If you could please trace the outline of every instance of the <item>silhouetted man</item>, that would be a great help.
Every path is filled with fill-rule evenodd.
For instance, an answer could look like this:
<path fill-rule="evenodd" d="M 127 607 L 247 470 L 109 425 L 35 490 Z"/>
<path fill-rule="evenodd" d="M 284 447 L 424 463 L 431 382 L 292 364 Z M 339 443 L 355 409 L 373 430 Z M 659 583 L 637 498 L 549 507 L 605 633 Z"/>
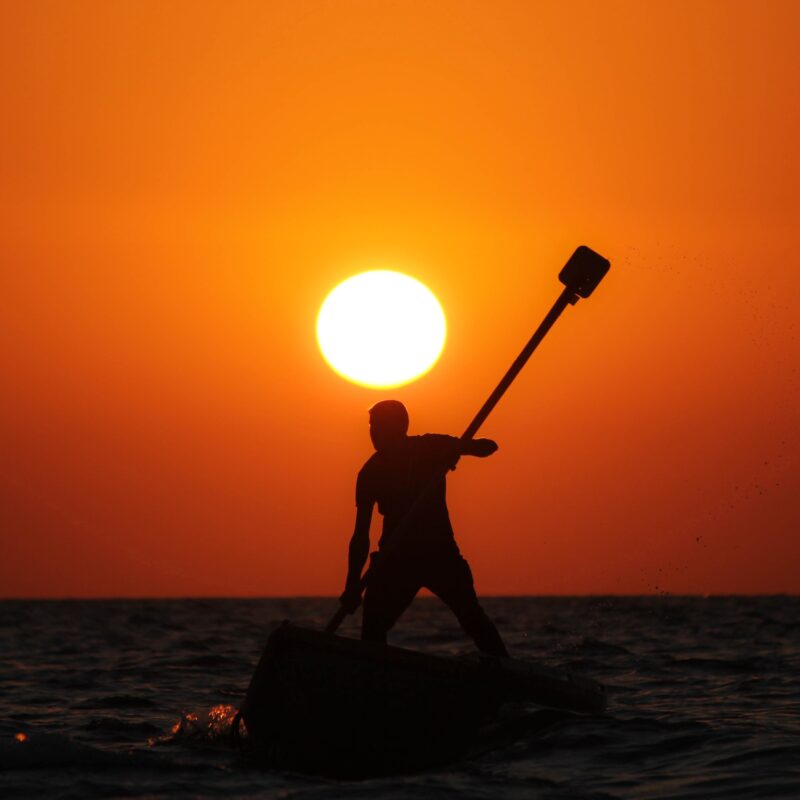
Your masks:
<path fill-rule="evenodd" d="M 453 469 L 460 455 L 489 456 L 498 449 L 494 441 L 487 439 L 463 441 L 455 437 L 435 434 L 408 436 L 409 413 L 400 401 L 381 401 L 370 409 L 370 436 L 376 451 L 359 471 L 356 489 L 357 514 L 354 532 L 350 543 L 348 576 L 341 603 L 351 613 L 360 603 L 360 577 L 369 552 L 369 533 L 373 507 L 376 503 L 384 519 L 378 554 L 374 554 L 370 576 L 364 598 L 362 639 L 385 644 L 387 633 L 421 588 L 427 588 L 436 595 L 453 611 L 465 632 L 471 636 L 480 650 L 493 655 L 508 656 L 498 632 L 477 601 L 470 566 L 461 555 L 455 540 L 445 500 L 446 472 Z M 432 490 L 414 510 L 409 524 L 404 526 L 396 542 L 393 534 L 417 498 L 433 482 Z"/>

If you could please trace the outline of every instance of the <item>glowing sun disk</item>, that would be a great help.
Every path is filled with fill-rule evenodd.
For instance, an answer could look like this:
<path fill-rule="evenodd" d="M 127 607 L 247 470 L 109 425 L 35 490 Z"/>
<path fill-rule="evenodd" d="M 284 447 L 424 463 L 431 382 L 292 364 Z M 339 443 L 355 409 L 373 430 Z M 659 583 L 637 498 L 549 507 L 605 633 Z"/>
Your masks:
<path fill-rule="evenodd" d="M 420 377 L 432 367 L 442 351 L 446 336 L 446 322 L 441 306 L 430 290 L 417 280 L 399 272 L 388 270 L 374 270 L 353 276 L 335 287 L 324 300 L 317 317 L 317 339 L 324 358 L 335 371 L 352 382 L 375 388 L 381 388 L 402 385 Z"/>

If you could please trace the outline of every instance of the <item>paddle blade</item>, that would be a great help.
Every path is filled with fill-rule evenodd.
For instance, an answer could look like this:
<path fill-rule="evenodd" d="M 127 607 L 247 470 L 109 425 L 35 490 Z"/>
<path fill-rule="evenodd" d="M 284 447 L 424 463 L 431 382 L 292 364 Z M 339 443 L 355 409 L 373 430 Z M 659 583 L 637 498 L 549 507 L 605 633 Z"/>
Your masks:
<path fill-rule="evenodd" d="M 610 266 L 609 261 L 588 247 L 579 245 L 559 274 L 559 280 L 581 298 L 588 298 L 608 271 Z"/>

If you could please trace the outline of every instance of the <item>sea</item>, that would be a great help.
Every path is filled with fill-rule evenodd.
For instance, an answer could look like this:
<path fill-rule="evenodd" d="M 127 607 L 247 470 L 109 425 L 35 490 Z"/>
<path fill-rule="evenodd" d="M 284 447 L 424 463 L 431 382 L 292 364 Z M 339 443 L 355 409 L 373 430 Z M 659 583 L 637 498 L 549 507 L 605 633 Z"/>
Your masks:
<path fill-rule="evenodd" d="M 800 596 L 649 597 L 523 597 L 482 599 L 515 657 L 592 677 L 608 687 L 608 709 L 601 716 L 554 715 L 548 723 L 519 727 L 458 760 L 416 773 L 345 782 L 269 769 L 248 758 L 231 740 L 231 723 L 271 629 L 283 620 L 320 630 L 337 608 L 331 598 L 12 601 L 0 602 L 0 798 L 303 798 L 507 798 L 560 800 L 570 798 L 800 798 Z M 448 610 L 434 597 L 419 597 L 391 633 L 391 644 L 437 654 L 460 656 L 473 650 Z M 358 614 L 341 628 L 342 635 L 357 636 Z M 515 713 L 541 719 L 541 710 L 533 706 L 516 708 Z"/>

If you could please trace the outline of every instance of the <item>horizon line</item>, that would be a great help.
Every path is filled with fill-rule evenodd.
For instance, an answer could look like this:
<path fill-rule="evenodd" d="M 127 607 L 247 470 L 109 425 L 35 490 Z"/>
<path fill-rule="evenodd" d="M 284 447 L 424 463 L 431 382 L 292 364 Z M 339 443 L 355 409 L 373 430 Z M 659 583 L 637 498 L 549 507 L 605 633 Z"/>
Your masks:
<path fill-rule="evenodd" d="M 156 601 L 179 600 L 189 601 L 212 600 L 218 601 L 271 600 L 330 600 L 335 602 L 340 595 L 264 595 L 141 595 L 53 596 L 29 595 L 0 597 L 0 602 L 25 602 L 101 601 Z M 591 593 L 537 594 L 490 594 L 480 595 L 479 600 L 502 599 L 563 599 L 567 598 L 596 599 L 625 598 L 691 598 L 708 599 L 740 597 L 761 598 L 800 598 L 800 592 L 784 591 L 768 592 L 673 593 L 669 592 L 643 593 Z M 421 595 L 414 600 L 439 600 L 435 595 Z"/>

